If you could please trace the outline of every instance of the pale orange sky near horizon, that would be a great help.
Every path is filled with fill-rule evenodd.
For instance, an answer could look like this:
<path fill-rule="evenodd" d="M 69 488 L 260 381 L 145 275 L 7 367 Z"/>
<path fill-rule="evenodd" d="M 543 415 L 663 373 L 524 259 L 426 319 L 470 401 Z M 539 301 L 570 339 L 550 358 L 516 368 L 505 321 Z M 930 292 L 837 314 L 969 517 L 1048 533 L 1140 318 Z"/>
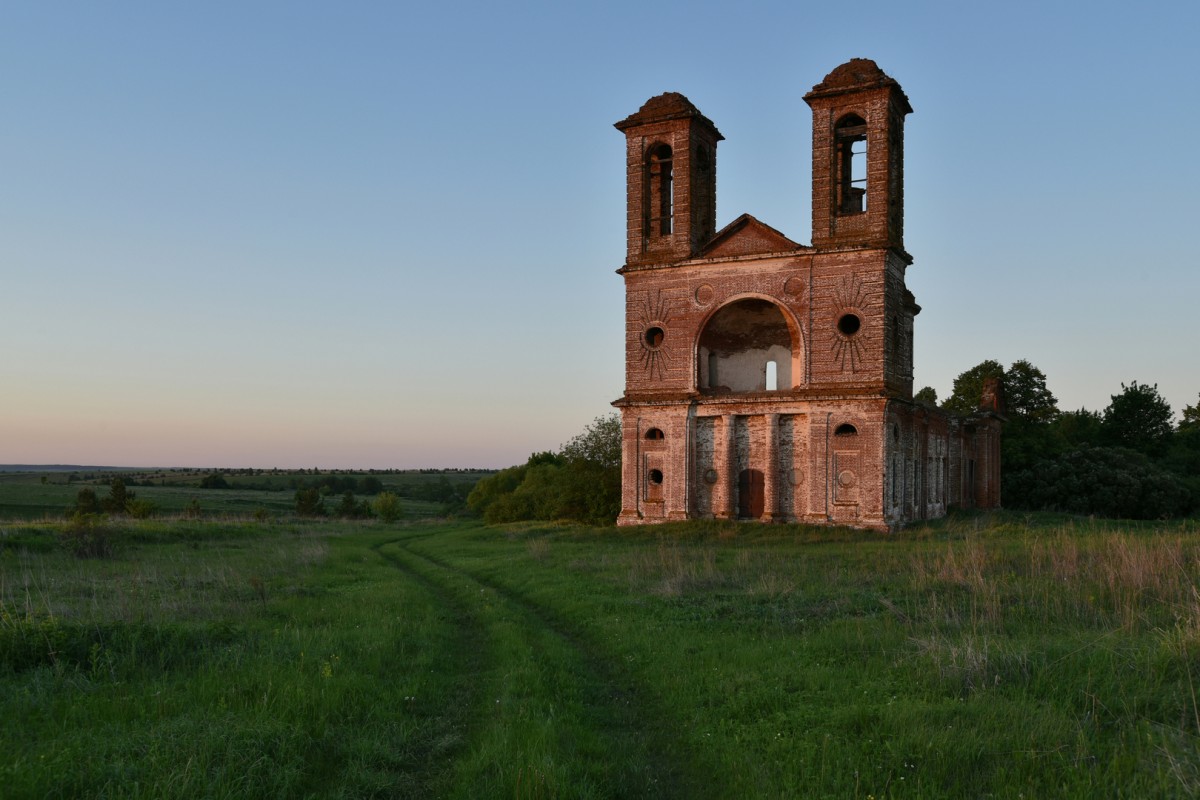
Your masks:
<path fill-rule="evenodd" d="M 850 25 L 844 7 L 775 2 L 662 4 L 655 13 L 673 22 L 647 46 L 631 47 L 628 19 L 645 16 L 645 4 L 345 5 L 328 3 L 166 5 L 135 2 L 99 5 L 16 4 L 0 10 L 0 175 L 0 463 L 325 468 L 503 467 L 562 444 L 611 407 L 623 388 L 623 286 L 615 273 L 625 253 L 624 141 L 612 125 L 664 90 L 683 92 L 725 134 L 718 153 L 718 227 L 748 212 L 799 242 L 810 241 L 810 123 L 802 95 L 841 62 L 867 56 L 902 84 L 915 109 L 906 124 L 906 247 L 916 257 L 907 280 L 923 310 L 915 325 L 916 383 L 948 396 L 954 376 L 982 361 L 1027 359 L 1043 370 L 1063 409 L 1102 409 L 1124 381 L 1155 384 L 1176 411 L 1200 398 L 1194 306 L 1200 287 L 1193 238 L 1200 155 L 1170 137 L 1194 128 L 1200 105 L 1192 74 L 1200 7 L 1175 3 L 1090 3 L 1085 14 L 1065 4 L 1016 2 L 1000 6 L 858 3 Z"/>

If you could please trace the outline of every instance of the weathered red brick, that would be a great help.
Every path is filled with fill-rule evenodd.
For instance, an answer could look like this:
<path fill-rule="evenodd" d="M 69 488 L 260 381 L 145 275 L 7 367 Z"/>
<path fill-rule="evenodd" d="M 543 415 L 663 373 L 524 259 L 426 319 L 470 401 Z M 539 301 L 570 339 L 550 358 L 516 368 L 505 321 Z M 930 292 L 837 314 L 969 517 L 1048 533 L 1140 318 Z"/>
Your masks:
<path fill-rule="evenodd" d="M 903 246 L 903 122 L 911 107 L 900 85 L 867 59 L 855 59 L 837 68 L 804 97 L 813 110 L 812 246 L 800 244 L 747 214 L 715 231 L 717 127 L 686 98 L 673 92 L 650 99 L 639 111 L 615 125 L 627 138 L 627 252 L 622 274 L 626 284 L 626 388 L 618 402 L 623 423 L 622 525 L 701 517 L 795 520 L 891 529 L 913 520 L 943 515 L 949 506 L 999 506 L 1000 393 L 992 393 L 989 407 L 970 417 L 957 417 L 912 402 L 912 330 L 919 308 L 904 281 L 911 258 Z"/>

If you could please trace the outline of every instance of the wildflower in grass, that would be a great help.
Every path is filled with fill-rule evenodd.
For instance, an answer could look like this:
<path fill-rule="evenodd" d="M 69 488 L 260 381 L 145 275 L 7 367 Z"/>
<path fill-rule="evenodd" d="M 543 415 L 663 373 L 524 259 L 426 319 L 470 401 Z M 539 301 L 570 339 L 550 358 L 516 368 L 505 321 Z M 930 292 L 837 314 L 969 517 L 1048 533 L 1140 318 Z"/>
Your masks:
<path fill-rule="evenodd" d="M 340 661 L 339 655 L 331 654 L 328 658 L 321 663 L 320 673 L 323 678 L 331 678 L 333 674 L 333 668 L 336 663 Z"/>

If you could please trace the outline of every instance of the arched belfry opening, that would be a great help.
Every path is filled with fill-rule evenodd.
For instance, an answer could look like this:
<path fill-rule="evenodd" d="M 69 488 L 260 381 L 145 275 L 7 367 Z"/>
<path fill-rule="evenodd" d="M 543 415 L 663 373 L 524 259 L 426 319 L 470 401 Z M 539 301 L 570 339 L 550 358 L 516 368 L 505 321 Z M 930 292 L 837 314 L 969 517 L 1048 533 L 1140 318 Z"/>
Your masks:
<path fill-rule="evenodd" d="M 867 126 L 865 121 L 857 114 L 848 114 L 840 119 L 836 126 L 836 137 L 838 170 L 839 214 L 857 214 L 867 211 Z"/>
<path fill-rule="evenodd" d="M 650 148 L 647 158 L 647 183 L 649 190 L 646 195 L 644 230 L 647 237 L 669 235 L 673 232 L 674 212 L 674 181 L 672 148 L 666 144 L 659 144 Z"/>
<path fill-rule="evenodd" d="M 698 386 L 701 390 L 716 393 L 758 392 L 793 388 L 793 363 L 799 352 L 799 345 L 782 310 L 772 302 L 759 298 L 743 298 L 721 307 L 708 320 L 701 331 L 697 344 Z"/>

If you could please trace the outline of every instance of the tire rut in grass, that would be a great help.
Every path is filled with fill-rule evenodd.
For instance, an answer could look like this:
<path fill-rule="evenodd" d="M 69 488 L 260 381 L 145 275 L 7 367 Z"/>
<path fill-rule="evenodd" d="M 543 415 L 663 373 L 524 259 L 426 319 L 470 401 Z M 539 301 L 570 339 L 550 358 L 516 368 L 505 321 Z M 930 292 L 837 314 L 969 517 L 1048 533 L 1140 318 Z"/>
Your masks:
<path fill-rule="evenodd" d="M 556 667 L 570 674 L 574 687 L 578 688 L 591 732 L 603 742 L 604 758 L 612 776 L 600 796 L 701 798 L 723 796 L 720 779 L 685 753 L 671 752 L 670 745 L 676 738 L 669 722 L 670 715 L 656 708 L 622 665 L 558 615 L 553 610 L 488 577 L 477 575 L 434 555 L 416 550 L 411 546 L 431 537 L 426 534 L 396 540 L 388 543 L 439 572 L 449 592 L 450 583 L 457 583 L 463 593 L 489 592 L 505 606 L 515 623 L 522 627 L 532 655 L 543 659 L 558 660 Z"/>
<path fill-rule="evenodd" d="M 485 669 L 486 651 L 479 645 L 486 640 L 486 632 L 463 602 L 441 584 L 406 563 L 403 558 L 384 550 L 392 541 L 375 543 L 371 549 L 382 559 L 420 587 L 450 614 L 457 632 L 455 654 L 461 657 L 443 666 L 443 674 L 450 674 L 454 681 L 454 690 L 447 696 L 435 699 L 439 711 L 430 717 L 429 734 L 418 743 L 406 745 L 412 760 L 419 770 L 414 779 L 418 786 L 410 796 L 446 796 L 452 776 L 454 759 L 461 758 L 468 744 L 477 734 L 482 722 L 472 711 L 482 702 L 479 677 Z"/>

